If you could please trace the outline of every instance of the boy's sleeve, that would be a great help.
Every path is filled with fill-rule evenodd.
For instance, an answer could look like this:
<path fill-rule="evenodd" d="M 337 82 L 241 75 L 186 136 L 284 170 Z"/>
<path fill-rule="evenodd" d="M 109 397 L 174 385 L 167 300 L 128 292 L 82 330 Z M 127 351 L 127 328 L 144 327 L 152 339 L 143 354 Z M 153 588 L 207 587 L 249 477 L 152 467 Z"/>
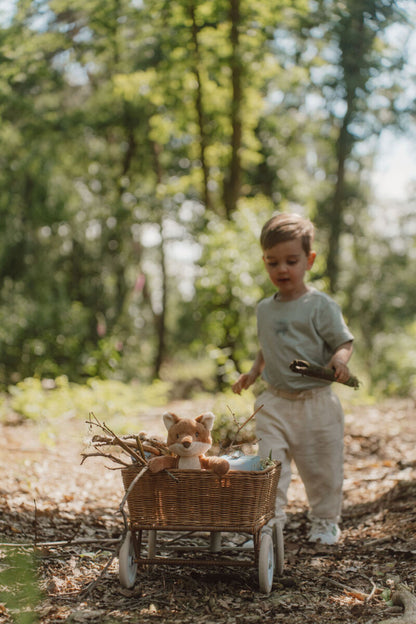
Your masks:
<path fill-rule="evenodd" d="M 334 352 L 341 344 L 354 340 L 354 336 L 353 335 L 347 326 L 343 317 L 340 306 L 333 300 L 329 297 L 325 296 L 319 308 L 317 318 L 317 325 L 316 329 L 323 339 Z"/>

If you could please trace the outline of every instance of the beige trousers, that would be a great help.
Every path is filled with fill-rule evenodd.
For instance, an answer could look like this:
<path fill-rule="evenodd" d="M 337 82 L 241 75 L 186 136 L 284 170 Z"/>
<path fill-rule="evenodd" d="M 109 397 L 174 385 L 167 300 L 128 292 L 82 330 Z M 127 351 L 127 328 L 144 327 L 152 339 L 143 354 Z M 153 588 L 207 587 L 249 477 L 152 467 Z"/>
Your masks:
<path fill-rule="evenodd" d="M 259 447 L 259 454 L 263 457 L 270 457 L 281 461 L 282 467 L 276 502 L 276 518 L 284 524 L 288 490 L 291 479 L 291 461 L 294 461 L 304 485 L 310 507 L 310 516 L 335 522 L 340 519 L 342 501 L 344 417 L 342 408 L 337 397 L 329 386 L 306 391 L 293 395 L 269 388 L 258 397 L 255 404 L 256 409 L 263 404 L 262 408 L 256 415 L 256 431 Z"/>

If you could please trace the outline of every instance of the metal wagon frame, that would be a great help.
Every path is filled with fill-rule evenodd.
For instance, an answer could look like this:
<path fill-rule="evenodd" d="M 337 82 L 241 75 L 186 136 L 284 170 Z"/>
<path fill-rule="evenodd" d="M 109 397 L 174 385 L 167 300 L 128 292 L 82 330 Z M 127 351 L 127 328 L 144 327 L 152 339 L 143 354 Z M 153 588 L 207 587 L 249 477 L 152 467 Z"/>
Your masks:
<path fill-rule="evenodd" d="M 232 470 L 221 477 L 210 471 L 176 469 L 153 474 L 135 464 L 121 470 L 129 511 L 128 530 L 119 552 L 119 579 L 122 586 L 133 587 L 139 568 L 155 565 L 222 566 L 256 567 L 258 571 L 259 590 L 267 595 L 271 590 L 274 576 L 282 575 L 284 562 L 284 546 L 282 530 L 278 523 L 272 523 L 272 532 L 260 531 L 274 516 L 276 492 L 280 474 L 280 462 L 276 461 L 262 471 L 242 471 Z M 190 557 L 157 555 L 157 532 L 208 532 L 210 536 L 209 549 L 204 551 L 204 557 L 196 548 Z M 226 532 L 250 534 L 253 538 L 253 549 L 246 551 L 249 557 L 242 560 L 228 556 L 224 557 L 221 552 L 221 534 Z M 145 550 L 143 535 L 147 531 L 147 541 Z"/>

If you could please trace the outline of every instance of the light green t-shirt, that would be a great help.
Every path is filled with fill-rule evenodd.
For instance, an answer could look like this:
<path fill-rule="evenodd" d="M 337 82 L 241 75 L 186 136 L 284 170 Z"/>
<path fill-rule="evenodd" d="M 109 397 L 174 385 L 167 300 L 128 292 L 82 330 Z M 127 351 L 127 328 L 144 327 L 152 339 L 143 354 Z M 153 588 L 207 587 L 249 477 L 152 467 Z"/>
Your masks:
<path fill-rule="evenodd" d="M 265 367 L 262 375 L 265 381 L 274 387 L 288 391 L 309 389 L 328 385 L 330 382 L 300 375 L 290 370 L 289 366 L 294 359 L 305 360 L 313 365 L 326 366 L 336 349 L 345 342 L 353 340 L 353 336 L 347 327 L 338 304 L 325 294 L 311 287 L 308 292 L 296 300 L 287 302 L 279 300 L 278 293 L 261 301 L 257 309 L 257 323 L 258 335 L 265 362 Z"/>

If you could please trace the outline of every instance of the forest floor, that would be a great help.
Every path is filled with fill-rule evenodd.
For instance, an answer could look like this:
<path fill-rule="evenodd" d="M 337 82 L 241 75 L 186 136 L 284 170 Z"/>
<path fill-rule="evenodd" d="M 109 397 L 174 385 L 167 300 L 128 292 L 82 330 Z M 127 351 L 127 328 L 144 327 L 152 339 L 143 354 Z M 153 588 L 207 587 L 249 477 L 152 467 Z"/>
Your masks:
<path fill-rule="evenodd" d="M 118 578 L 118 559 L 112 558 L 123 530 L 123 521 L 118 509 L 124 493 L 119 472 L 107 469 L 102 459 L 92 458 L 80 465 L 80 456 L 88 430 L 86 424 L 72 419 L 47 427 L 11 419 L 0 427 L 0 593 L 0 622 L 79 623 L 87 622 L 144 624 L 158 622 L 215 624 L 286 623 L 379 623 L 396 614 L 400 622 L 402 610 L 387 603 L 390 591 L 404 584 L 414 595 L 416 588 L 416 409 L 414 400 L 386 401 L 378 406 L 349 407 L 346 412 L 344 504 L 341 541 L 335 546 L 312 545 L 307 542 L 308 525 L 303 487 L 296 473 L 291 486 L 285 541 L 285 568 L 282 576 L 275 579 L 270 596 L 258 591 L 258 575 L 255 568 L 201 568 L 154 566 L 139 572 L 134 589 L 121 588 Z M 148 433 L 160 433 L 160 414 L 137 415 L 141 427 Z M 183 401 L 171 406 L 180 415 L 195 415 L 202 408 L 197 402 Z M 239 545 L 244 537 L 240 534 L 225 534 L 226 545 Z"/>

